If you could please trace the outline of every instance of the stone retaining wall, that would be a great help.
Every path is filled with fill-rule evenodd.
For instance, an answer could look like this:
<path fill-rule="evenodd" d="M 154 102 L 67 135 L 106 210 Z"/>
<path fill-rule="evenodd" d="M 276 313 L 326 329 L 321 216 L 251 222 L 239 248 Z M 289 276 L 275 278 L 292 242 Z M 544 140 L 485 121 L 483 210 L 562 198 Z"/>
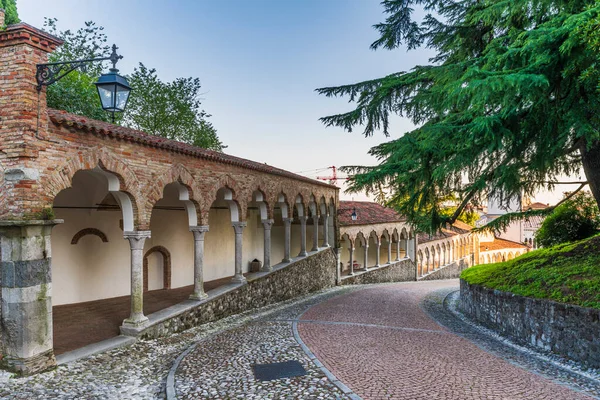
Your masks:
<path fill-rule="evenodd" d="M 461 272 L 469 267 L 468 258 L 463 258 L 445 266 L 422 277 L 417 280 L 421 281 L 432 280 L 455 279 L 460 277 Z"/>
<path fill-rule="evenodd" d="M 386 283 L 392 282 L 415 281 L 416 279 L 416 266 L 414 262 L 409 259 L 405 259 L 397 262 L 364 272 L 360 272 L 353 276 L 348 277 L 344 277 L 341 283 L 343 285 L 363 284 Z"/>
<path fill-rule="evenodd" d="M 460 285 L 460 310 L 474 320 L 504 336 L 509 337 L 518 343 L 550 351 L 593 368 L 600 368 L 600 310 L 575 306 L 551 301 L 524 297 L 471 284 L 461 280 Z"/>
<path fill-rule="evenodd" d="M 326 249 L 265 276 L 250 281 L 236 290 L 228 292 L 209 301 L 203 303 L 194 308 L 181 313 L 147 328 L 141 333 L 140 337 L 147 339 L 164 336 L 246 311 L 283 301 L 327 288 L 335 286 L 336 282 L 336 261 L 334 253 L 331 249 Z"/>

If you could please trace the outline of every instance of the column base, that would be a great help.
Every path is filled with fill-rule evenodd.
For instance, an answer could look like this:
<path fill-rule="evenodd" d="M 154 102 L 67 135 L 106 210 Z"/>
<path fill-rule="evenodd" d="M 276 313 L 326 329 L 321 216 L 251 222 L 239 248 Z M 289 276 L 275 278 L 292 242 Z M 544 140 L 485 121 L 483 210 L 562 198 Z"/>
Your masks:
<path fill-rule="evenodd" d="M 273 271 L 273 269 L 271 266 L 265 267 L 264 265 L 261 269 L 261 272 L 269 272 Z"/>
<path fill-rule="evenodd" d="M 310 250 L 313 252 L 319 251 L 319 248 L 318 247 L 314 247 Z"/>
<path fill-rule="evenodd" d="M 298 257 L 305 257 L 309 254 L 305 251 L 301 251 L 298 255 Z"/>
<path fill-rule="evenodd" d="M 22 376 L 26 376 L 45 371 L 56 366 L 56 361 L 53 349 L 46 352 L 27 358 L 12 358 L 9 356 L 5 356 L 2 360 L 0 364 L 8 370 Z"/>
<path fill-rule="evenodd" d="M 377 264 L 373 267 L 376 268 L 378 268 L 382 265 L 378 264 Z"/>
<path fill-rule="evenodd" d="M 122 326 L 124 328 L 131 328 L 138 329 L 143 328 L 149 325 L 149 319 L 145 316 L 143 314 L 139 314 L 132 317 L 128 318 L 123 321 Z"/>
<path fill-rule="evenodd" d="M 247 278 L 242 275 L 237 275 L 233 277 L 231 281 L 233 283 L 247 283 Z"/>
<path fill-rule="evenodd" d="M 288 263 L 292 262 L 292 259 L 290 258 L 284 258 L 282 261 L 282 263 Z"/>
<path fill-rule="evenodd" d="M 204 292 L 200 293 L 194 293 L 189 296 L 189 299 L 199 301 L 207 298 L 209 296 L 205 293 Z"/>

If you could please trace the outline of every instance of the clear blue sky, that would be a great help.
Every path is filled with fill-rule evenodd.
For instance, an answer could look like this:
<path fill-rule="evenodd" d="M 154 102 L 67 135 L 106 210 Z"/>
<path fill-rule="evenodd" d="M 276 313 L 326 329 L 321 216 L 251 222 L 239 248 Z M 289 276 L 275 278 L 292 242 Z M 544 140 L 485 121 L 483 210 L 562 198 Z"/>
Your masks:
<path fill-rule="evenodd" d="M 43 6 L 41 0 L 17 0 L 20 19 L 41 28 L 44 17 L 57 17 L 59 29 L 78 29 L 89 19 L 104 27 L 110 42 L 118 45 L 124 58 L 118 65 L 122 73 L 130 73 L 139 61 L 156 69 L 163 81 L 185 76 L 200 77 L 205 92 L 203 104 L 227 149 L 227 153 L 265 163 L 295 172 L 311 170 L 332 165 L 370 165 L 377 161 L 366 154 L 370 147 L 387 140 L 382 134 L 365 139 L 358 130 L 350 134 L 336 128 L 325 128 L 317 119 L 322 116 L 347 111 L 351 108 L 345 99 L 328 99 L 315 93 L 314 88 L 346 84 L 378 77 L 426 63 L 431 54 L 426 51 L 370 51 L 369 46 L 378 36 L 372 26 L 385 18 L 378 0 L 207 0 L 188 1 L 96 0 L 55 0 Z M 397 117 L 392 124 L 393 138 L 412 128 L 409 121 Z M 341 198 L 365 199 L 359 195 L 346 196 L 342 193 Z"/>

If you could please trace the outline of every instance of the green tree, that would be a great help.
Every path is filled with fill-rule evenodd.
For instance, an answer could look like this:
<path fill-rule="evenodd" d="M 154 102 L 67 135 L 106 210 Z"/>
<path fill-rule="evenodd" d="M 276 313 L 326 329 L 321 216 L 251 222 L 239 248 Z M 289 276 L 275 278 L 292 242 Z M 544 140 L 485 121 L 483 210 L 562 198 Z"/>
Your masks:
<path fill-rule="evenodd" d="M 141 62 L 129 78 L 129 82 L 135 94 L 131 96 L 124 117 L 124 123 L 133 128 L 155 135 L 192 144 L 201 147 L 220 151 L 224 147 L 219 139 L 213 126 L 207 119 L 210 115 L 201 109 L 200 92 L 201 86 L 199 78 L 179 78 L 171 82 L 165 83 L 158 78 L 155 69 L 149 69 Z"/>
<path fill-rule="evenodd" d="M 0 0 L 0 9 L 3 9 L 5 12 L 5 25 L 10 25 L 15 24 L 20 22 L 17 11 L 16 0 Z M 0 29 L 2 29 L 2 26 L 0 26 Z"/>
<path fill-rule="evenodd" d="M 386 0 L 381 3 L 387 16 L 385 22 L 375 25 L 381 36 L 371 45 L 372 49 L 395 49 L 404 45 L 410 50 L 426 47 L 436 52 L 429 64 L 380 78 L 349 85 L 316 89 L 319 93 L 328 96 L 345 96 L 356 105 L 350 112 L 321 118 L 325 126 L 338 126 L 350 131 L 360 125 L 366 137 L 379 130 L 389 136 L 390 115 L 395 114 L 410 118 L 417 128 L 404 134 L 398 139 L 374 147 L 369 152 L 380 160 L 377 166 L 349 166 L 344 169 L 353 175 L 350 190 L 373 192 L 382 186 L 389 195 L 385 201 L 427 231 L 433 231 L 458 218 L 467 204 L 481 204 L 486 197 L 493 196 L 506 206 L 514 196 L 532 196 L 541 188 L 553 188 L 559 176 L 577 173 L 582 167 L 596 201 L 600 204 L 600 158 L 598 52 L 592 47 L 597 30 L 589 27 L 598 21 L 599 4 L 591 0 L 463 0 L 457 1 L 419 0 Z M 461 199 L 455 213 L 449 217 L 443 214 L 438 201 L 451 194 Z M 495 220 L 498 228 L 512 218 L 523 217 L 524 213 L 514 213 Z M 421 21 L 414 18 L 413 7 L 420 7 L 428 13 Z"/>
<path fill-rule="evenodd" d="M 539 245 L 546 247 L 562 243 L 575 241 L 587 238 L 597 233 L 600 226 L 600 214 L 594 198 L 587 192 L 581 192 L 558 207 L 545 219 L 540 228 L 536 233 L 536 239 Z"/>
<path fill-rule="evenodd" d="M 148 133 L 221 152 L 225 147 L 218 137 L 216 129 L 208 119 L 210 115 L 201 108 L 200 94 L 201 86 L 199 78 L 179 78 L 171 82 L 164 82 L 159 79 L 154 69 L 150 69 L 140 63 L 131 75 L 127 77 L 132 88 L 127 109 L 123 115 L 116 114 L 116 123 Z M 112 116 L 101 109 L 96 89 L 93 84 L 101 73 L 107 68 L 107 62 L 90 63 L 84 71 L 76 70 L 47 88 L 47 102 L 49 107 L 59 109 L 98 120 L 109 121 Z M 85 26 L 74 32 L 70 30 L 60 31 L 57 27 L 57 19 L 47 18 L 44 26 L 48 32 L 64 40 L 64 44 L 50 55 L 50 62 L 107 57 L 111 51 L 103 28 L 92 22 L 86 22 Z"/>

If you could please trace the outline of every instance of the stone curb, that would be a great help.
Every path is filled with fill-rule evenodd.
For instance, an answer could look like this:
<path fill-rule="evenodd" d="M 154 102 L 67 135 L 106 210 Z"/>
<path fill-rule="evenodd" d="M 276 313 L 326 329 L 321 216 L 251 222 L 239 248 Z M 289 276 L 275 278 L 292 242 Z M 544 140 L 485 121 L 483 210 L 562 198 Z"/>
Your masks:
<path fill-rule="evenodd" d="M 316 356 L 306 345 L 301 339 L 297 328 L 298 322 L 294 321 L 292 324 L 292 328 L 293 334 L 295 339 L 311 361 L 315 364 L 316 367 L 320 369 L 331 382 L 336 386 L 346 395 L 353 400 L 362 400 L 362 398 L 355 393 L 347 386 L 343 383 L 329 370 L 320 362 Z M 300 314 L 297 318 L 299 321 L 303 315 L 315 305 L 313 305 Z"/>

